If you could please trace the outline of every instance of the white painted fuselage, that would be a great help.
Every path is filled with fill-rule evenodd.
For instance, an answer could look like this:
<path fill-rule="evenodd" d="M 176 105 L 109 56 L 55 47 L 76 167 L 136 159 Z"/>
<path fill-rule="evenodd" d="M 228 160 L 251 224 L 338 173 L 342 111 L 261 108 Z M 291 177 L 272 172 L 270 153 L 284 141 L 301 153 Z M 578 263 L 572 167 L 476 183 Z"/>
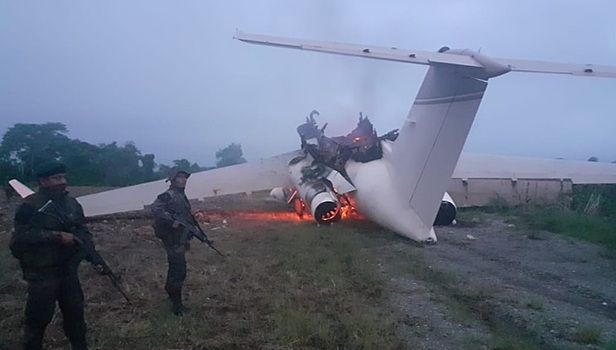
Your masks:
<path fill-rule="evenodd" d="M 365 163 L 356 162 L 351 160 L 347 163 L 346 170 L 357 190 L 350 193 L 354 200 L 357 210 L 372 221 L 399 234 L 416 241 L 425 242 L 436 242 L 437 239 L 431 222 L 426 226 L 409 205 L 408 197 L 402 196 L 392 180 L 393 172 L 390 149 L 383 146 L 383 158 Z"/>

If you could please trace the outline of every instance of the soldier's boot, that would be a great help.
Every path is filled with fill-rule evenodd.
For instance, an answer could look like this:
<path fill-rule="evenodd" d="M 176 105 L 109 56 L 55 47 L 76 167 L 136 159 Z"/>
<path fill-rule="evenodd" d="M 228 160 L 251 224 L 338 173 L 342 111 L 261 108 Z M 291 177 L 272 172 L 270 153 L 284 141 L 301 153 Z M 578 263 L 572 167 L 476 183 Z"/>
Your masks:
<path fill-rule="evenodd" d="M 24 330 L 22 342 L 22 348 L 25 350 L 42 350 L 43 337 L 44 331 L 36 327 L 28 327 L 26 326 Z"/>
<path fill-rule="evenodd" d="M 185 314 L 190 311 L 190 309 L 184 306 L 181 300 L 182 299 L 173 299 L 171 300 L 172 304 L 172 312 L 177 316 L 181 316 Z"/>
<path fill-rule="evenodd" d="M 169 298 L 171 302 L 171 309 L 174 315 L 180 316 L 185 314 L 190 310 L 182 304 L 181 295 L 180 293 L 174 293 L 169 296 Z"/>
<path fill-rule="evenodd" d="M 87 342 L 86 342 L 85 338 L 72 338 L 74 339 L 70 339 L 71 347 L 72 350 L 88 350 Z"/>
<path fill-rule="evenodd" d="M 22 349 L 27 350 L 42 350 L 42 340 L 28 340 L 22 342 Z"/>

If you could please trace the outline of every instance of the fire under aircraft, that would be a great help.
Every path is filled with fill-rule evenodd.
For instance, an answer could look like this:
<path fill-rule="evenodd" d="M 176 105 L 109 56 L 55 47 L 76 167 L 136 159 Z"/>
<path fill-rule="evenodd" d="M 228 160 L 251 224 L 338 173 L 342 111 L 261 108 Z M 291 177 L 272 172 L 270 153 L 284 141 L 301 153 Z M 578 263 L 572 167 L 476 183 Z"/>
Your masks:
<path fill-rule="evenodd" d="M 435 52 L 404 50 L 400 49 L 302 40 L 236 32 L 235 39 L 249 43 L 367 58 L 425 65 L 429 68 L 415 100 L 399 131 L 377 138 L 378 154 L 367 158 L 339 156 L 327 161 L 325 152 L 331 148 L 319 148 L 319 142 L 330 142 L 310 119 L 301 129 L 302 149 L 263 160 L 193 174 L 186 190 L 189 200 L 214 196 L 292 186 L 317 222 L 330 222 L 336 219 L 346 197 L 353 201 L 357 210 L 369 219 L 401 235 L 419 242 L 437 242 L 433 224 L 443 201 L 448 181 L 454 176 L 462 178 L 538 178 L 571 179 L 573 183 L 616 183 L 616 164 L 471 155 L 460 154 L 487 86 L 488 80 L 510 72 L 552 73 L 588 77 L 616 78 L 616 67 L 556 63 L 495 58 L 467 49 L 450 49 L 445 47 Z M 165 190 L 167 185 L 161 180 L 77 198 L 88 217 L 142 209 L 152 203 L 157 194 Z"/>

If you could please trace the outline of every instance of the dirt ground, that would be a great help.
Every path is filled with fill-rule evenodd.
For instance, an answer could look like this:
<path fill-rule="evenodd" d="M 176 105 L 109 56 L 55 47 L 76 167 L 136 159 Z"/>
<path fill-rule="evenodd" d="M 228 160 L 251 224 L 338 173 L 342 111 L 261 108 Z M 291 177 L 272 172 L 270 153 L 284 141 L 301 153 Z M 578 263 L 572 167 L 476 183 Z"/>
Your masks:
<path fill-rule="evenodd" d="M 407 344 L 406 348 L 437 349 L 610 349 L 616 345 L 616 261 L 600 247 L 547 232 L 526 232 L 515 227 L 496 215 L 486 215 L 455 226 L 437 228 L 438 244 L 421 247 L 363 220 L 354 220 L 351 224 L 365 235 L 378 238 L 379 243 L 368 249 L 373 261 L 390 286 L 389 302 L 399 315 L 399 337 Z M 224 230 L 223 220 L 230 225 L 242 221 L 242 227 L 259 226 L 262 231 L 268 227 L 260 225 L 256 217 L 235 215 L 235 210 L 248 210 L 258 205 L 261 210 L 276 211 L 284 209 L 261 198 L 239 196 L 231 198 L 218 198 L 198 205 L 210 213 L 212 220 L 210 230 Z M 15 263 L 2 266 L 0 281 L 0 325 L 11 328 L 12 340 L 1 339 L 0 344 L 15 344 L 19 330 L 21 307 L 15 298 L 25 286 L 18 279 Z M 121 246 L 157 244 L 142 213 L 135 216 L 127 215 L 92 223 L 95 237 L 103 232 L 115 230 L 115 245 Z M 2 257 L 7 257 L 10 223 L 15 203 L 0 206 L 0 241 L 4 247 Z M 131 232 L 131 236 L 118 243 L 118 227 Z M 90 303 L 96 306 L 102 297 L 86 290 Z M 107 236 L 98 243 L 103 250 L 112 251 L 106 246 L 114 237 Z M 251 242 L 253 238 L 236 231 L 242 241 Z M 151 261 L 159 261 L 163 256 L 156 256 Z M 151 292 L 141 292 L 146 299 Z M 112 262 L 121 265 L 121 258 Z M 124 263 L 132 258 L 126 255 Z"/>
<path fill-rule="evenodd" d="M 472 343 L 485 344 L 486 330 L 524 334 L 541 348 L 558 349 L 582 349 L 595 348 L 587 338 L 595 334 L 606 342 L 616 339 L 616 261 L 608 257 L 600 247 L 547 232 L 522 232 L 496 216 L 486 222 L 468 227 L 437 227 L 438 244 L 424 247 L 424 264 L 441 277 L 437 287 L 427 278 L 421 279 L 396 276 L 391 278 L 398 288 L 391 299 L 412 319 L 421 320 L 406 328 L 408 332 L 422 335 L 425 349 L 458 349 L 462 343 L 472 348 Z M 455 314 L 460 302 L 462 307 L 479 317 L 474 320 Z M 399 252 L 409 248 L 404 244 L 393 244 L 385 250 Z"/>

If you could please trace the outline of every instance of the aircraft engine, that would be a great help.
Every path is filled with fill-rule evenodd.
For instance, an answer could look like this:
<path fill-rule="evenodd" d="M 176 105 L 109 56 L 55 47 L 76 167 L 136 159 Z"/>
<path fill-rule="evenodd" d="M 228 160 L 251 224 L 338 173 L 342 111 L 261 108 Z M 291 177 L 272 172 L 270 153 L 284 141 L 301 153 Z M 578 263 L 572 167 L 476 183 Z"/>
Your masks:
<path fill-rule="evenodd" d="M 449 194 L 445 193 L 444 195 L 435 219 L 434 225 L 443 226 L 450 225 L 454 222 L 457 212 L 457 208 L 453 200 Z"/>
<path fill-rule="evenodd" d="M 289 171 L 290 177 L 300 197 L 310 209 L 313 216 L 318 223 L 323 224 L 327 224 L 340 221 L 342 213 L 341 206 L 334 191 L 327 184 L 327 179 L 323 177 L 318 165 L 313 166 L 311 157 L 299 157 L 292 160 L 289 165 Z"/>

